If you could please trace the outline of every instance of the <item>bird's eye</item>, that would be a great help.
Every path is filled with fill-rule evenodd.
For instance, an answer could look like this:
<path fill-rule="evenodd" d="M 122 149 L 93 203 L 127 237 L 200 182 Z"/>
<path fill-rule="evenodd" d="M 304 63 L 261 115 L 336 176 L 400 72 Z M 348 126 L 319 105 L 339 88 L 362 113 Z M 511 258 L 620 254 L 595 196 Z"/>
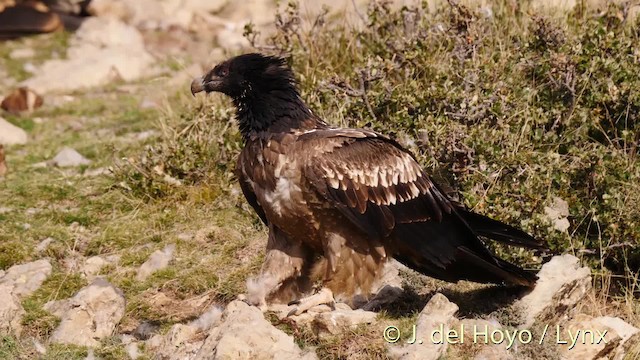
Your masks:
<path fill-rule="evenodd" d="M 219 69 L 218 74 L 219 76 L 224 77 L 228 75 L 229 71 L 227 67 L 224 67 Z"/>

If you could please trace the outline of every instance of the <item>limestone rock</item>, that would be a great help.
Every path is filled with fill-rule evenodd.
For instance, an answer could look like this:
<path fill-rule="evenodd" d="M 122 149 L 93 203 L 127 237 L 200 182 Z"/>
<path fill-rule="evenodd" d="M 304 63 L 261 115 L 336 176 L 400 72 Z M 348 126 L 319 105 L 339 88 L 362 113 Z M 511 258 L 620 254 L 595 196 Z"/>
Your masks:
<path fill-rule="evenodd" d="M 259 309 L 251 306 L 241 301 L 236 300 L 230 303 L 224 311 L 221 324 L 211 330 L 204 344 L 194 359 L 202 360 L 215 359 L 317 359 L 316 355 L 312 353 L 305 353 L 294 343 L 293 338 L 270 324 Z"/>
<path fill-rule="evenodd" d="M 154 353 L 156 359 L 176 360 L 193 359 L 196 354 L 202 346 L 204 338 L 203 333 L 199 336 L 197 327 L 183 324 L 174 324 L 165 335 L 156 335 L 146 342 L 146 347 Z"/>
<path fill-rule="evenodd" d="M 9 55 L 10 58 L 16 60 L 35 57 L 36 53 L 33 48 L 25 47 L 27 48 L 18 48 L 11 51 Z"/>
<path fill-rule="evenodd" d="M 62 306 L 57 312 L 62 312 L 60 325 L 53 332 L 50 341 L 57 343 L 73 344 L 83 346 L 98 346 L 100 339 L 110 336 L 124 314 L 125 308 L 125 298 L 121 291 L 106 281 L 100 278 L 81 290 L 67 302 L 68 307 Z"/>
<path fill-rule="evenodd" d="M 84 264 L 82 267 L 81 272 L 88 278 L 93 279 L 100 271 L 103 267 L 109 264 L 108 261 L 99 256 L 94 256 L 85 260 Z"/>
<path fill-rule="evenodd" d="M 172 260 L 175 249 L 175 244 L 169 244 L 162 250 L 157 250 L 153 253 L 151 255 L 148 260 L 143 263 L 138 270 L 136 277 L 136 280 L 143 281 L 156 271 L 160 270 L 168 266 L 170 261 Z"/>
<path fill-rule="evenodd" d="M 0 144 L 7 145 L 26 144 L 28 139 L 27 134 L 24 130 L 16 126 L 11 123 L 0 117 Z"/>
<path fill-rule="evenodd" d="M 423 360 L 438 359 L 446 353 L 448 344 L 446 341 L 441 344 L 430 341 L 430 337 L 433 331 L 442 327 L 443 332 L 446 333 L 454 323 L 456 319 L 454 315 L 458 310 L 458 306 L 450 301 L 442 294 L 436 293 L 429 301 L 418 317 L 416 328 L 416 334 L 420 334 L 425 339 L 422 343 L 418 342 L 403 346 L 396 344 L 390 344 L 389 354 L 392 358 L 404 360 L 419 359 Z"/>
<path fill-rule="evenodd" d="M 607 359 L 621 359 L 625 356 L 623 348 L 626 341 L 639 331 L 638 329 L 617 318 L 607 317 L 601 317 L 595 318 L 589 315 L 584 314 L 580 314 L 559 327 L 560 334 L 558 336 L 559 341 L 566 341 L 568 344 L 561 344 L 561 352 L 565 360 L 594 360 L 606 358 Z M 572 340 L 575 336 L 578 333 L 577 341 Z"/>
<path fill-rule="evenodd" d="M 142 37 L 138 30 L 115 19 L 105 18 L 88 18 L 77 31 L 71 41 L 71 45 L 67 52 L 67 59 L 54 59 L 46 61 L 37 72 L 37 75 L 23 82 L 22 86 L 27 86 L 40 93 L 45 93 L 59 91 L 71 91 L 79 89 L 104 85 L 116 79 L 128 81 L 137 79 L 148 74 L 154 59 L 145 49 Z"/>
<path fill-rule="evenodd" d="M 578 259 L 574 256 L 566 254 L 553 257 L 548 263 L 544 264 L 538 274 L 539 278 L 535 287 L 531 292 L 520 299 L 516 304 L 523 309 L 525 317 L 524 329 L 530 326 L 537 320 L 541 320 L 565 314 L 581 300 L 591 288 L 591 275 L 589 267 L 580 267 Z"/>
<path fill-rule="evenodd" d="M 31 294 L 39 288 L 52 271 L 52 266 L 48 260 L 41 259 L 36 261 L 18 265 L 15 265 L 8 269 L 2 278 L 0 278 L 0 286 L 4 286 L 9 291 L 7 292 L 22 298 Z"/>
<path fill-rule="evenodd" d="M 107 17 L 125 20 L 135 26 L 147 29 L 166 29 L 173 26 L 177 26 L 188 30 L 197 17 L 210 13 L 219 11 L 229 3 L 229 0 L 138 0 L 134 1 L 118 0 L 93 0 L 88 9 L 91 14 L 100 17 Z"/>
<path fill-rule="evenodd" d="M 41 243 L 39 243 L 36 247 L 35 250 L 40 253 L 45 251 L 54 240 L 52 237 L 48 237 L 39 242 Z"/>
<path fill-rule="evenodd" d="M 569 214 L 569 210 L 568 203 L 564 200 L 558 197 L 554 197 L 552 205 L 544 207 L 545 214 L 550 221 L 553 225 L 554 229 L 562 232 L 566 232 L 569 228 L 570 224 L 567 218 Z"/>
<path fill-rule="evenodd" d="M 337 310 L 320 313 L 316 315 L 313 321 L 314 332 L 319 335 L 328 334 L 335 335 L 341 333 L 346 329 L 353 328 L 361 324 L 370 324 L 376 321 L 377 313 L 369 311 L 359 310 Z"/>
<path fill-rule="evenodd" d="M 87 165 L 91 163 L 91 161 L 87 159 L 79 153 L 74 149 L 68 147 L 64 147 L 53 159 L 49 160 L 49 164 L 60 167 L 74 167 L 83 165 Z"/>
<path fill-rule="evenodd" d="M 9 334 L 13 333 L 19 335 L 22 328 L 21 319 L 25 312 L 21 305 L 19 298 L 10 291 L 12 290 L 9 286 L 0 284 L 0 292 L 2 294 L 2 301 L 0 301 L 0 334 Z"/>

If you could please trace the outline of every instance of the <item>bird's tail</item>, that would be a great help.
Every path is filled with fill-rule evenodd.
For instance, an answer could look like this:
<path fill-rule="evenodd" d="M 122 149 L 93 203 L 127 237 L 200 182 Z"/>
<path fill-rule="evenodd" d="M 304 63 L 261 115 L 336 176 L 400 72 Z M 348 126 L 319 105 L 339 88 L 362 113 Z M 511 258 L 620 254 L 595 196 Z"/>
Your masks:
<path fill-rule="evenodd" d="M 547 247 L 544 241 L 538 240 L 521 230 L 501 222 L 482 215 L 465 210 L 458 210 L 458 212 L 476 234 L 509 245 L 524 247 L 534 249 L 546 249 Z"/>
<path fill-rule="evenodd" d="M 541 249 L 545 248 L 544 244 L 522 231 L 498 221 L 465 210 L 457 209 L 457 216 L 445 218 L 440 222 L 421 222 L 397 224 L 395 229 L 397 253 L 396 258 L 406 265 L 426 275 L 448 281 L 468 280 L 483 283 L 504 283 L 532 287 L 537 279 L 535 272 L 526 270 L 499 258 L 490 252 L 478 237 L 486 237 L 506 244 Z"/>

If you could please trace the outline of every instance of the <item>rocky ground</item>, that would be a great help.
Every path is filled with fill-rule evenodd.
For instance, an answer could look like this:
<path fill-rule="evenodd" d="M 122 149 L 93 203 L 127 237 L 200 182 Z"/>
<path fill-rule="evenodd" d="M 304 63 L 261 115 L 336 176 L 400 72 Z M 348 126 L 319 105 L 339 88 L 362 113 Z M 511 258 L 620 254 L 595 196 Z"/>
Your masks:
<path fill-rule="evenodd" d="M 88 11 L 92 14 L 75 33 L 55 33 L 0 43 L 0 94 L 5 96 L 0 124 L 0 194 L 0 358 L 87 359 L 277 359 L 353 358 L 436 359 L 441 358 L 508 359 L 516 358 L 617 359 L 640 357 L 640 321 L 637 304 L 621 298 L 615 301 L 592 289 L 592 272 L 571 255 L 556 256 L 542 268 L 538 285 L 530 292 L 464 283 L 446 284 L 421 277 L 398 264 L 391 263 L 374 301 L 359 310 L 340 304 L 319 307 L 299 316 L 287 317 L 288 308 L 275 306 L 265 313 L 235 298 L 244 291 L 244 279 L 259 268 L 266 236 L 229 177 L 183 190 L 177 197 L 159 200 L 132 196 L 127 186 L 114 178 L 111 170 L 123 159 L 153 144 L 186 114 L 205 111 L 210 105 L 229 106 L 222 99 L 192 99 L 188 89 L 192 77 L 200 75 L 217 61 L 250 45 L 241 33 L 248 20 L 267 33 L 274 19 L 275 5 L 266 1 L 150 1 L 92 1 Z M 348 9 L 350 21 L 362 21 L 362 1 L 333 1 L 303 5 L 310 15 L 327 3 L 340 10 Z M 551 209 L 559 227 L 563 227 L 562 205 Z M 167 178 L 171 186 L 181 187 L 178 180 Z"/>

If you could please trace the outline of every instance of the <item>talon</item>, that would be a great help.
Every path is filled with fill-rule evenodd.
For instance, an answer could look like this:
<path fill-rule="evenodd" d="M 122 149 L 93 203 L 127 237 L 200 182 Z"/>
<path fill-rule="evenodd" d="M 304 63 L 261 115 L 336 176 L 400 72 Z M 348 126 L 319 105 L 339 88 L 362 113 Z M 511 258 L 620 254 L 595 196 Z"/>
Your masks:
<path fill-rule="evenodd" d="M 299 315 L 318 305 L 327 304 L 333 309 L 335 309 L 335 302 L 332 291 L 328 288 L 324 288 L 315 294 L 301 299 L 296 300 L 291 302 L 290 305 L 299 305 L 290 310 L 287 316 L 288 317 L 295 315 Z"/>
<path fill-rule="evenodd" d="M 289 306 L 296 305 L 300 304 L 300 299 L 296 299 L 296 300 L 291 301 L 286 305 Z"/>

